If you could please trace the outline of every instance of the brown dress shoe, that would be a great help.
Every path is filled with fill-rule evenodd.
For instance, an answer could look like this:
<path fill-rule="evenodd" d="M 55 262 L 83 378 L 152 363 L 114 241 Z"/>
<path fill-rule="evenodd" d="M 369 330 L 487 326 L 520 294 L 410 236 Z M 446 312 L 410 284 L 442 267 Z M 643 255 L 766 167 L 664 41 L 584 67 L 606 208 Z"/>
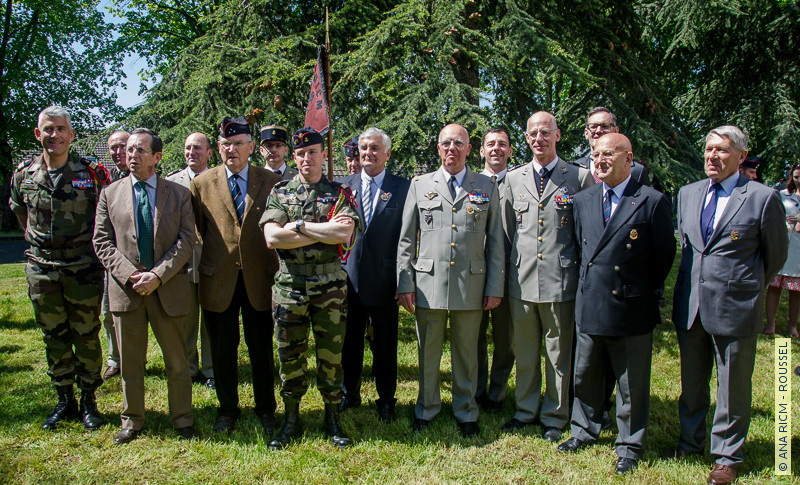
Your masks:
<path fill-rule="evenodd" d="M 119 371 L 119 367 L 116 367 L 108 366 L 104 372 L 102 376 L 103 380 L 105 381 L 119 374 L 120 370 Z"/>
<path fill-rule="evenodd" d="M 715 464 L 711 472 L 708 477 L 707 482 L 709 484 L 720 485 L 731 484 L 737 479 L 737 473 L 736 469 L 729 466 L 719 464 Z"/>
<path fill-rule="evenodd" d="M 139 431 L 132 429 L 121 429 L 114 438 L 114 443 L 118 445 L 123 445 L 128 443 L 134 440 L 138 435 Z"/>

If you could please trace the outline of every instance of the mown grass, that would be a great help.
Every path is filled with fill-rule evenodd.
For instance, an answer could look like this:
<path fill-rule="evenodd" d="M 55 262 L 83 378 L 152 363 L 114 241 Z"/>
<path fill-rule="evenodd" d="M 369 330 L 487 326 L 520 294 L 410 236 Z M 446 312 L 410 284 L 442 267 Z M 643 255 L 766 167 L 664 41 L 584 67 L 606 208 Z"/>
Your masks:
<path fill-rule="evenodd" d="M 416 349 L 413 319 L 402 311 L 399 359 L 398 420 L 390 425 L 380 424 L 371 403 L 343 414 L 342 423 L 357 445 L 345 451 L 335 450 L 321 434 L 323 404 L 313 385 L 300 408 L 306 431 L 303 439 L 284 451 L 268 451 L 261 427 L 252 412 L 252 389 L 245 345 L 240 348 L 241 400 L 245 410 L 231 437 L 213 435 L 216 395 L 201 385 L 193 386 L 196 425 L 203 439 L 189 443 L 179 440 L 169 421 L 163 363 L 156 341 L 151 338 L 146 381 L 148 411 L 143 436 L 126 446 L 114 446 L 111 441 L 118 428 L 122 400 L 120 379 L 113 379 L 98 390 L 98 404 L 110 424 L 93 433 L 85 432 L 78 423 L 69 423 L 56 432 L 42 432 L 39 426 L 54 404 L 55 394 L 47 379 L 41 333 L 33 320 L 22 264 L 0 266 L 0 482 L 5 483 L 420 483 L 704 483 L 713 461 L 709 455 L 680 462 L 661 462 L 660 452 L 675 445 L 678 431 L 677 402 L 680 391 L 679 352 L 669 317 L 674 271 L 667 284 L 664 323 L 655 331 L 648 447 L 643 461 L 633 476 L 613 476 L 615 430 L 603 432 L 598 444 L 571 456 L 560 455 L 555 446 L 539 438 L 540 430 L 534 427 L 518 434 L 502 434 L 499 427 L 513 414 L 513 375 L 503 411 L 498 413 L 483 413 L 480 418 L 481 433 L 477 439 L 461 439 L 450 409 L 448 352 L 442 362 L 444 410 L 429 429 L 416 436 L 409 431 L 417 392 Z M 800 483 L 796 477 L 774 477 L 773 338 L 761 337 L 754 379 L 753 416 L 739 483 Z M 367 402 L 377 397 L 369 378 L 371 357 L 367 357 L 362 394 Z M 780 307 L 778 331 L 785 332 L 787 313 L 785 300 Z M 792 420 L 798 423 L 798 393 L 794 391 Z M 793 343 L 794 363 L 800 362 L 800 347 Z M 792 469 L 800 471 L 796 458 Z M 797 458 L 798 443 L 792 441 Z"/>

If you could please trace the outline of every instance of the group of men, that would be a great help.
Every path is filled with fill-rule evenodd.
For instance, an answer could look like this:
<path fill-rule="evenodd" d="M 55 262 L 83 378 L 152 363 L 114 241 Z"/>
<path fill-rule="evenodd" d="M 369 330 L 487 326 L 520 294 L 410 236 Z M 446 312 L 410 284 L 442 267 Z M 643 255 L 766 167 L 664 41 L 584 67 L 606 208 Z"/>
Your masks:
<path fill-rule="evenodd" d="M 572 453 L 598 440 L 610 396 L 616 384 L 617 474 L 631 473 L 643 455 L 647 428 L 653 328 L 660 322 L 659 297 L 676 252 L 670 200 L 653 188 L 610 110 L 598 106 L 587 114 L 585 132 L 592 156 L 570 163 L 557 154 L 561 134 L 553 114 L 538 111 L 529 118 L 525 135 L 532 161 L 510 171 L 511 138 L 502 127 L 486 131 L 480 148 L 485 170 L 476 174 L 465 164 L 472 147 L 467 129 L 451 123 L 438 136 L 439 170 L 407 180 L 387 172 L 393 142 L 384 131 L 371 127 L 346 144 L 347 155 L 358 159 L 349 176 L 332 183 L 322 175 L 327 154 L 322 135 L 307 127 L 290 137 L 297 171 L 286 166 L 289 138 L 286 128 L 272 124 L 261 129 L 259 150 L 266 162 L 264 169 L 249 163 L 255 147 L 247 121 L 227 117 L 221 122 L 218 149 L 222 164 L 207 170 L 213 142 L 197 132 L 184 143 L 187 167 L 164 180 L 155 173 L 163 145 L 156 133 L 144 128 L 112 134 L 109 144 L 113 157 L 125 135 L 125 165 L 117 154 L 113 184 L 97 165 L 69 154 L 73 133 L 67 111 L 54 106 L 41 112 L 35 133 L 44 148 L 41 156 L 17 168 L 10 203 L 31 244 L 26 270 L 36 317 L 43 329 L 50 374 L 59 402 L 42 427 L 52 429 L 62 420 L 80 417 L 88 430 L 103 424 L 93 394 L 100 383 L 99 307 L 105 266 L 108 308 L 113 322 L 113 341 L 123 383 L 122 427 L 114 442 L 127 443 L 136 437 L 144 425 L 144 371 L 148 321 L 164 354 L 171 420 L 183 439 L 196 437 L 191 410 L 192 375 L 216 389 L 219 405 L 214 431 L 230 433 L 239 418 L 238 375 L 239 313 L 252 369 L 255 412 L 270 438 L 269 448 L 281 449 L 303 433 L 298 406 L 308 387 L 306 358 L 310 330 L 316 338 L 317 384 L 325 404 L 324 432 L 341 449 L 352 443 L 339 422 L 339 413 L 360 405 L 366 328 L 370 327 L 378 419 L 388 424 L 396 419 L 398 304 L 416 316 L 420 385 L 411 429 L 422 433 L 441 411 L 440 364 L 448 319 L 450 326 L 453 412 L 463 437 L 477 436 L 479 409 L 501 411 L 511 370 L 516 365 L 515 414 L 501 427 L 506 433 L 541 424 L 543 438 L 556 444 L 569 423 L 572 436 L 557 448 Z M 714 128 L 706 137 L 705 170 L 709 178 L 682 188 L 678 200 L 678 235 L 683 252 L 672 309 L 681 353 L 680 441 L 666 457 L 679 458 L 705 451 L 710 373 L 716 362 L 718 389 L 710 451 L 717 459 L 708 483 L 731 483 L 735 478 L 748 428 L 756 336 L 761 331 L 764 287 L 786 259 L 787 243 L 782 205 L 776 192 L 738 174 L 747 153 L 747 137 L 734 126 Z M 276 435 L 272 347 L 274 321 L 285 421 Z M 198 327 L 209 339 L 202 343 L 202 368 L 197 356 Z M 490 369 L 486 337 L 490 326 L 494 345 Z M 80 407 L 73 399 L 73 382 L 82 390 Z M 539 351 L 544 343 L 544 398 Z"/>

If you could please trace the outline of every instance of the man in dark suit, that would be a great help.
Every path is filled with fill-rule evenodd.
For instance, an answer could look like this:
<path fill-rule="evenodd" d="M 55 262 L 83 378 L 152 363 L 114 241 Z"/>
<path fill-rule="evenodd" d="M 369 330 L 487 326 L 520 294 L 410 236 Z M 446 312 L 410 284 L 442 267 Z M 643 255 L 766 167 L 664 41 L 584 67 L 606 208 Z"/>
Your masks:
<path fill-rule="evenodd" d="M 682 256 L 674 293 L 673 318 L 680 348 L 682 392 L 679 400 L 680 436 L 677 447 L 666 454 L 664 458 L 680 458 L 692 454 L 703 454 L 706 442 L 706 418 L 710 405 L 709 383 L 715 362 L 717 370 L 716 409 L 711 432 L 710 453 L 716 457 L 716 463 L 708 478 L 708 483 L 722 484 L 733 482 L 744 457 L 742 450 L 750 422 L 753 372 L 758 334 L 762 331 L 765 288 L 783 264 L 787 256 L 788 242 L 783 204 L 777 191 L 741 176 L 737 170 L 747 154 L 747 137 L 735 125 L 714 128 L 706 137 L 705 156 L 705 171 L 709 178 L 680 188 L 678 200 L 678 226 Z"/>
<path fill-rule="evenodd" d="M 169 406 L 172 423 L 184 440 L 196 437 L 191 409 L 191 382 L 184 335 L 186 316 L 189 311 L 189 281 L 186 274 L 186 266 L 198 241 L 195 234 L 190 192 L 186 188 L 158 177 L 154 168 L 161 158 L 162 141 L 152 130 L 138 128 L 131 133 L 127 143 L 128 163 L 132 174 L 106 188 L 101 194 L 97 209 L 95 232 L 93 240 L 97 255 L 109 273 L 109 307 L 113 316 L 120 355 L 123 392 L 122 428 L 113 439 L 116 444 L 125 444 L 136 438 L 144 424 L 144 376 L 149 323 L 162 350 L 167 375 Z"/>
<path fill-rule="evenodd" d="M 610 133 L 619 133 L 619 129 L 616 116 L 607 108 L 600 106 L 594 108 L 587 114 L 584 134 L 590 145 L 590 151 L 587 155 L 572 162 L 574 164 L 590 170 L 594 177 L 596 182 L 600 182 L 593 165 L 592 160 L 592 156 L 595 144 L 598 139 L 604 135 Z M 642 185 L 651 186 L 651 181 L 642 163 L 632 162 L 631 167 L 631 174 L 632 178 Z"/>
<path fill-rule="evenodd" d="M 378 396 L 376 403 L 379 417 L 385 424 L 394 421 L 395 394 L 397 379 L 398 308 L 396 280 L 394 270 L 397 259 L 397 248 L 402 222 L 402 211 L 410 181 L 388 173 L 384 168 L 391 155 L 391 140 L 385 132 L 377 128 L 369 128 L 359 136 L 359 155 L 362 172 L 345 177 L 338 181 L 349 186 L 359 204 L 359 214 L 364 222 L 358 229 L 354 246 L 344 266 L 348 275 L 347 312 L 347 328 L 342 352 L 343 382 L 344 397 L 340 405 L 341 410 L 357 406 L 361 403 L 360 384 L 364 353 L 364 337 L 367 321 L 371 319 L 373 331 L 373 363 L 372 370 Z"/>
<path fill-rule="evenodd" d="M 269 436 L 276 425 L 274 414 L 276 403 L 274 394 L 271 301 L 271 289 L 278 266 L 277 254 L 268 248 L 258 226 L 258 222 L 265 208 L 268 195 L 274 184 L 280 181 L 279 176 L 263 168 L 250 165 L 248 160 L 254 149 L 249 125 L 243 117 L 235 119 L 225 117 L 220 127 L 219 151 L 223 164 L 206 171 L 192 180 L 191 187 L 197 230 L 204 246 L 199 266 L 200 280 L 200 303 L 211 342 L 217 396 L 220 404 L 214 430 L 218 432 L 231 432 L 239 416 L 238 377 L 239 315 L 241 309 L 243 330 L 250 358 L 255 406 L 254 410 Z"/>
<path fill-rule="evenodd" d="M 607 367 L 611 367 L 617 383 L 617 428 L 616 452 L 619 457 L 615 468 L 617 475 L 633 471 L 644 452 L 649 409 L 650 374 L 652 353 L 652 331 L 660 319 L 657 291 L 669 273 L 676 251 L 669 201 L 664 195 L 632 179 L 630 168 L 633 158 L 631 143 L 623 134 L 606 134 L 596 141 L 594 151 L 594 166 L 602 183 L 577 194 L 574 203 L 576 237 L 581 247 L 581 262 L 576 307 L 577 340 L 574 381 L 575 395 L 571 425 L 571 438 L 557 447 L 561 452 L 572 452 L 597 440 L 602 426 L 602 413 L 605 396 L 604 384 Z"/>
<path fill-rule="evenodd" d="M 288 133 L 285 127 L 278 125 L 267 125 L 262 128 L 260 132 L 260 142 L 259 151 L 265 160 L 267 169 L 272 171 L 278 175 L 284 180 L 290 180 L 297 174 L 297 170 L 290 167 L 285 161 L 288 151 Z"/>

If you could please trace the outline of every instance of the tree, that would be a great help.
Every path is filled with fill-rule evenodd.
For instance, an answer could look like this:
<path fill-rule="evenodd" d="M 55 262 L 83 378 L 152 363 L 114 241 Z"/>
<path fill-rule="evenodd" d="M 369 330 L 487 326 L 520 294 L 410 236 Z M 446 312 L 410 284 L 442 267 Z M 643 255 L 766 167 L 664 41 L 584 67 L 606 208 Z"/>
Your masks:
<path fill-rule="evenodd" d="M 0 40 L 0 174 L 3 180 L 1 198 L 8 201 L 8 177 L 13 167 L 13 153 L 36 147 L 33 131 L 39 112 L 48 105 L 57 104 L 63 105 L 71 111 L 74 127 L 80 134 L 94 130 L 121 114 L 123 110 L 116 106 L 115 86 L 122 79 L 121 62 L 118 47 L 113 40 L 113 28 L 105 23 L 102 15 L 97 9 L 98 1 L 65 0 L 56 5 L 42 0 L 5 0 L 2 17 L 2 36 Z M 3 228 L 15 227 L 14 217 L 7 218 L 7 210 L 3 218 Z"/>

